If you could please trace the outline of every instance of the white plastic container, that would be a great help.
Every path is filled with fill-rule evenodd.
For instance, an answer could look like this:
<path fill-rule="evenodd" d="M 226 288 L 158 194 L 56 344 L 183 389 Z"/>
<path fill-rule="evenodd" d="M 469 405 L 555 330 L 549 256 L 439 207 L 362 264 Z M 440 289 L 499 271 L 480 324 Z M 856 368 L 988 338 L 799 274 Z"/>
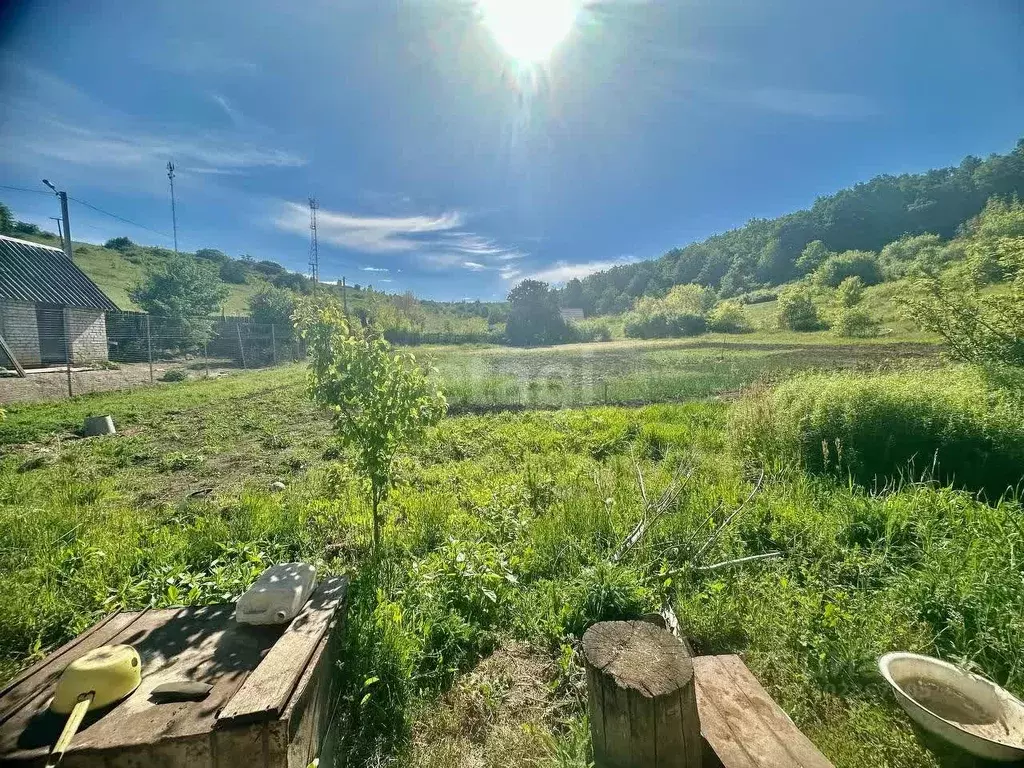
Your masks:
<path fill-rule="evenodd" d="M 235 621 L 248 624 L 261 625 L 286 623 L 295 617 L 309 598 L 316 585 L 316 569 L 307 563 L 293 562 L 270 567 L 260 576 L 250 589 L 236 601 Z"/>

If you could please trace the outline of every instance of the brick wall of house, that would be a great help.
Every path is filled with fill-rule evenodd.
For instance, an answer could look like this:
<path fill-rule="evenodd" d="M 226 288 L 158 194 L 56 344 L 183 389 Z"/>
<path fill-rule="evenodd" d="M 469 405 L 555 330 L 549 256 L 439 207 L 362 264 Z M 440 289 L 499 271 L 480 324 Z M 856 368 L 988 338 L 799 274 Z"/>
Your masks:
<path fill-rule="evenodd" d="M 41 364 L 38 330 L 35 305 L 21 302 L 0 301 L 0 333 L 22 366 L 37 366 Z M 0 364 L 9 364 L 5 359 Z"/>
<path fill-rule="evenodd" d="M 102 310 L 95 309 L 69 308 L 68 313 L 67 325 L 69 333 L 72 360 L 73 364 L 84 364 L 104 361 L 108 361 L 108 348 L 105 315 Z"/>

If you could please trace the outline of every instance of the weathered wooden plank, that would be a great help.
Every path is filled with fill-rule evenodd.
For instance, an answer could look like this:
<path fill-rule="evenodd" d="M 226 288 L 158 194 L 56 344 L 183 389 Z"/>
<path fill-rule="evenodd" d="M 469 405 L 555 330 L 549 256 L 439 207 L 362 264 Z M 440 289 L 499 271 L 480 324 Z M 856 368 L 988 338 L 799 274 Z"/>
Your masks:
<path fill-rule="evenodd" d="M 695 657 L 696 696 L 702 734 L 724 768 L 832 768 L 831 765 L 772 699 L 737 656 Z"/>
<path fill-rule="evenodd" d="M 258 720 L 278 717 L 285 709 L 290 698 L 316 649 L 329 626 L 335 611 L 344 601 L 348 583 L 346 578 L 333 578 L 321 583 L 299 615 L 295 617 L 261 663 L 248 677 L 217 717 L 217 727 L 223 727 Z"/>
<path fill-rule="evenodd" d="M 113 613 L 98 622 L 84 633 L 59 648 L 8 684 L 0 694 L 0 724 L 4 723 L 28 703 L 43 692 L 50 694 L 60 675 L 70 662 L 88 651 L 109 643 L 112 638 L 135 622 L 145 612 L 131 613 Z"/>
<path fill-rule="evenodd" d="M 253 627 L 237 624 L 233 619 L 234 605 L 219 605 L 152 611 L 149 619 L 138 622 L 114 641 L 134 644 L 143 660 L 143 678 L 140 687 L 119 705 L 117 711 L 81 732 L 75 743 L 82 749 L 124 748 L 148 743 L 155 738 L 176 739 L 209 732 L 215 724 L 215 713 L 230 700 L 280 635 L 280 627 Z M 151 691 L 160 684 L 177 680 L 205 682 L 213 686 L 204 700 L 156 704 L 151 698 Z"/>
<path fill-rule="evenodd" d="M 323 638 L 299 680 L 297 687 L 282 716 L 288 724 L 288 768 L 305 768 L 318 756 L 322 765 L 333 765 L 333 751 L 336 722 L 340 709 L 340 681 L 336 662 L 340 655 L 342 635 L 340 628 L 344 623 L 345 609 L 344 602 L 334 613 Z"/>

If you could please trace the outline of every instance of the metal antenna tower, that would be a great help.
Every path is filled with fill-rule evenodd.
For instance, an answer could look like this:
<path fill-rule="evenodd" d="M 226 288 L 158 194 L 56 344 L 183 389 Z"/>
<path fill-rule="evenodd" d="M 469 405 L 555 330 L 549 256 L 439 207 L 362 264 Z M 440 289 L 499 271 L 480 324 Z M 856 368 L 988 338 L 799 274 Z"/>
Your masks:
<path fill-rule="evenodd" d="M 319 281 L 319 259 L 318 246 L 317 223 L 317 212 L 319 205 L 315 198 L 311 197 L 308 199 L 310 211 L 310 229 L 311 235 L 309 257 L 309 267 L 310 277 L 314 284 L 314 290 Z"/>
<path fill-rule="evenodd" d="M 176 205 L 174 187 L 174 166 L 172 161 L 168 161 L 167 166 L 168 175 L 170 186 L 172 217 L 174 248 L 176 255 L 178 252 L 177 226 L 176 219 Z"/>

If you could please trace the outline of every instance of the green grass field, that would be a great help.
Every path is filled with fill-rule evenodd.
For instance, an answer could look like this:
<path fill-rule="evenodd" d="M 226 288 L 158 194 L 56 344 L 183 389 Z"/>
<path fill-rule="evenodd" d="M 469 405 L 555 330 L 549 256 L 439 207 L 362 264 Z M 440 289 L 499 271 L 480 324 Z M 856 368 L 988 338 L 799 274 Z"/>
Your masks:
<path fill-rule="evenodd" d="M 883 494 L 786 466 L 770 473 L 750 505 L 704 554 L 696 555 L 711 529 L 749 494 L 757 477 L 729 448 L 730 401 L 449 416 L 399 462 L 398 485 L 387 503 L 386 552 L 378 562 L 369 557 L 370 516 L 365 489 L 335 445 L 327 419 L 306 398 L 304 369 L 296 366 L 11 409 L 0 431 L 0 679 L 8 677 L 113 609 L 233 600 L 267 564 L 300 558 L 354 578 L 342 673 L 346 696 L 340 711 L 351 729 L 343 748 L 353 764 L 584 766 L 589 756 L 578 639 L 593 620 L 635 616 L 670 601 L 700 653 L 740 652 L 774 697 L 839 768 L 968 765 L 961 756 L 927 750 L 883 686 L 872 665 L 880 652 L 906 648 L 964 662 L 1024 694 L 1024 591 L 1020 590 L 1021 504 L 1012 499 L 984 505 L 965 493 L 913 483 Z M 648 369 L 691 387 L 686 397 L 732 392 L 765 372 L 774 378 L 796 368 L 896 366 L 903 350 L 868 344 L 837 348 L 739 348 L 656 342 L 636 347 L 614 343 L 557 350 L 431 349 L 446 388 L 454 389 L 474 367 L 515 380 L 556 381 L 587 370 L 622 393 Z M 680 465 L 693 473 L 677 503 L 626 558 L 614 565 L 609 558 L 644 513 L 637 471 L 652 499 L 667 488 Z M 113 414 L 119 435 L 79 440 L 74 433 L 85 415 Z M 780 559 L 704 572 L 698 567 L 777 549 Z M 466 404 L 487 400 L 468 391 Z"/>
<path fill-rule="evenodd" d="M 937 348 L 923 343 L 887 343 L 876 340 L 837 344 L 835 339 L 818 336 L 805 340 L 799 334 L 771 337 L 713 335 L 697 339 L 640 341 L 628 340 L 526 349 L 502 347 L 417 347 L 411 351 L 436 368 L 451 406 L 456 410 L 488 409 L 496 406 L 546 407 L 683 401 L 732 394 L 756 382 L 775 380 L 797 370 L 886 367 L 912 360 L 936 360 Z"/>

